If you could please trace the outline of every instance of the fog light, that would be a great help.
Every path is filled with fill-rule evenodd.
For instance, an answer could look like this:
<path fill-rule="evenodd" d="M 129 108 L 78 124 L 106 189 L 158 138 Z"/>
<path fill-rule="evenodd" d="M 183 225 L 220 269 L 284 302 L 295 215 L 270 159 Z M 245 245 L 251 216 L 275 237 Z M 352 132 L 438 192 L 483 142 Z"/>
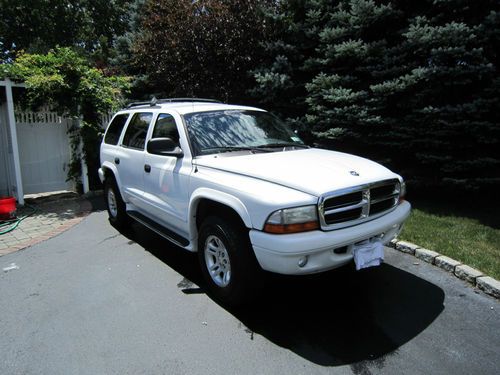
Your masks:
<path fill-rule="evenodd" d="M 308 262 L 308 256 L 303 256 L 305 257 L 301 257 L 298 262 L 298 266 L 301 268 L 303 268 Z"/>
<path fill-rule="evenodd" d="M 348 246 L 344 246 L 344 247 L 337 248 L 332 251 L 336 254 L 345 254 L 347 252 L 348 248 Z"/>

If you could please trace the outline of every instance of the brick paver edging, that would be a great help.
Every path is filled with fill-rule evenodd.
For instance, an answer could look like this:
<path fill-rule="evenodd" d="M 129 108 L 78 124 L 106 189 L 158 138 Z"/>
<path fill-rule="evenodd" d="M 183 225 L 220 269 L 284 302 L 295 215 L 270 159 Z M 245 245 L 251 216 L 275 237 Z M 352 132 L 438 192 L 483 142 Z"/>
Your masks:
<path fill-rule="evenodd" d="M 76 215 L 76 217 L 66 220 L 64 224 L 61 225 L 57 228 L 42 235 L 20 243 L 12 246 L 7 249 L 1 251 L 0 255 L 6 255 L 23 249 L 34 245 L 47 240 L 53 237 L 58 235 L 74 226 L 79 223 L 87 216 L 92 212 L 92 207 L 91 203 L 87 200 L 82 200 L 80 203 L 80 207 L 79 211 Z"/>
<path fill-rule="evenodd" d="M 446 256 L 442 255 L 437 252 L 423 248 L 410 242 L 402 241 L 395 239 L 386 245 L 402 252 L 412 255 L 421 260 L 439 267 L 448 272 L 478 288 L 490 295 L 500 300 L 500 282 L 493 278 L 483 274 L 482 272 Z"/>

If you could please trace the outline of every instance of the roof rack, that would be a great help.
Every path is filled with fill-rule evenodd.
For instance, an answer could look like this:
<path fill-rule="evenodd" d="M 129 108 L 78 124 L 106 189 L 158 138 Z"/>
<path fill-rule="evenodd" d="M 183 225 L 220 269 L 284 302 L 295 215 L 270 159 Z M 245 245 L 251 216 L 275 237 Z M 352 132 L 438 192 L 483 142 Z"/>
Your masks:
<path fill-rule="evenodd" d="M 149 101 L 133 102 L 128 104 L 126 108 L 129 108 L 141 106 L 149 106 L 153 107 L 158 104 L 167 103 L 186 102 L 190 102 L 195 103 L 193 102 L 216 103 L 221 103 L 221 101 L 212 99 L 194 98 L 171 98 L 157 99 L 154 97 Z"/>

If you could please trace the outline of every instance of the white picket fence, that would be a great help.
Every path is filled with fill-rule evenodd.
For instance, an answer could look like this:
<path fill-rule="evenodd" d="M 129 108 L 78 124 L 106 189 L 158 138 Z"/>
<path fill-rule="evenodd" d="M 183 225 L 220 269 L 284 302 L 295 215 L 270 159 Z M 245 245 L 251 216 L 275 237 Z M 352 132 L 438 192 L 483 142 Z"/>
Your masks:
<path fill-rule="evenodd" d="M 15 107 L 15 115 L 16 123 L 29 124 L 60 124 L 64 122 L 69 120 L 69 118 L 65 116 L 62 116 L 55 112 L 51 111 L 48 107 L 44 107 L 37 111 L 36 112 L 24 109 L 20 107 Z M 105 130 L 113 115 L 113 113 L 109 113 L 101 116 L 101 127 Z"/>
<path fill-rule="evenodd" d="M 63 122 L 63 117 L 59 116 L 57 113 L 48 111 L 47 109 L 37 112 L 27 111 L 19 108 L 15 108 L 15 118 L 17 124 L 59 124 Z"/>
<path fill-rule="evenodd" d="M 20 162 L 24 193 L 28 194 L 64 190 L 72 190 L 75 186 L 70 182 L 66 181 L 71 155 L 70 138 L 67 131 L 79 120 L 60 115 L 45 108 L 36 112 L 15 108 L 15 114 Z M 113 114 L 109 114 L 101 118 L 101 124 L 103 132 Z"/>

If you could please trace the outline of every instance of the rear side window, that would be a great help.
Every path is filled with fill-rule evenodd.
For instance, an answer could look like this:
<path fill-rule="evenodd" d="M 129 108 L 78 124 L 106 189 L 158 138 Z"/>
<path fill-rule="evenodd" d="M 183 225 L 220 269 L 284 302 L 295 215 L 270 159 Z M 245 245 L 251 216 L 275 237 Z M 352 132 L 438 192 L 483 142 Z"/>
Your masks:
<path fill-rule="evenodd" d="M 167 137 L 171 139 L 178 144 L 179 142 L 179 135 L 176 124 L 175 120 L 172 115 L 166 114 L 160 114 L 156 122 L 153 132 L 152 138 L 163 138 Z"/>
<path fill-rule="evenodd" d="M 133 115 L 125 133 L 122 145 L 128 147 L 143 150 L 145 145 L 145 141 L 148 128 L 152 118 L 152 113 L 137 113 Z"/>
<path fill-rule="evenodd" d="M 117 145 L 120 137 L 120 135 L 127 120 L 129 115 L 127 114 L 121 114 L 114 117 L 114 118 L 108 127 L 104 140 L 105 144 Z"/>

